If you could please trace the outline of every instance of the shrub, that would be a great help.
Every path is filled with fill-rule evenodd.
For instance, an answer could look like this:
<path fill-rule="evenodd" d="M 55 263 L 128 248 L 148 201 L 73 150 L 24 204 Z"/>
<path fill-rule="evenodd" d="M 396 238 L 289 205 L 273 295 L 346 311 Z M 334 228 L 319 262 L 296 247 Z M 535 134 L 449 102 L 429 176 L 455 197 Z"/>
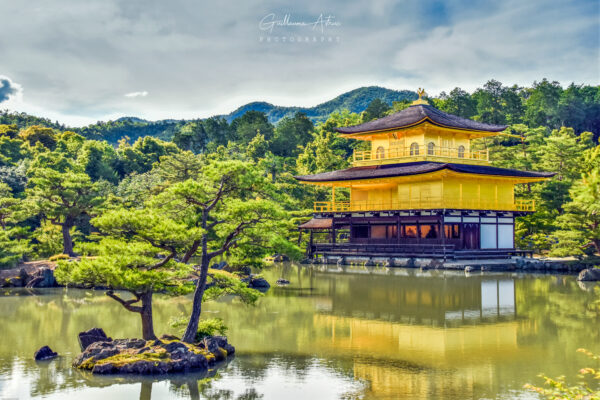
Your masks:
<path fill-rule="evenodd" d="M 225 335 L 228 329 L 223 320 L 219 318 L 210 318 L 208 319 L 201 320 L 200 319 L 196 336 L 196 341 L 200 342 L 205 338 L 209 336 L 213 336 L 217 334 Z M 189 319 L 182 315 L 175 318 L 170 319 L 170 326 L 175 329 L 179 331 L 183 331 L 187 325 Z"/>
<path fill-rule="evenodd" d="M 561 376 L 556 378 L 551 378 L 542 374 L 539 375 L 545 382 L 546 387 L 539 387 L 529 384 L 524 385 L 523 387 L 539 394 L 546 399 L 595 399 L 600 398 L 600 387 L 597 386 L 600 379 L 600 370 L 588 367 L 579 370 L 579 377 L 582 381 L 575 385 L 571 386 L 565 381 L 565 377 Z M 584 354 L 594 361 L 600 360 L 600 356 L 596 355 L 585 349 L 578 349 L 577 351 Z"/>
<path fill-rule="evenodd" d="M 223 335 L 227 332 L 228 328 L 225 324 L 223 320 L 219 318 L 208 318 L 210 319 L 201 320 L 199 321 L 198 328 L 196 336 L 196 340 L 200 341 L 206 337 L 213 336 L 217 333 Z"/>
<path fill-rule="evenodd" d="M 50 257 L 49 256 L 49 261 L 54 261 L 65 260 L 70 258 L 70 256 L 66 254 L 56 254 Z"/>

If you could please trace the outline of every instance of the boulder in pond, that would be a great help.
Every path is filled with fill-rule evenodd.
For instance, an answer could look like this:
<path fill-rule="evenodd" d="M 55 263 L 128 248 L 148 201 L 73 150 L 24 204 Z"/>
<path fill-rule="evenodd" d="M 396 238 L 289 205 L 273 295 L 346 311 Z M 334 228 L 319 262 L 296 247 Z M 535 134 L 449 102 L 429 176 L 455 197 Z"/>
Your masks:
<path fill-rule="evenodd" d="M 28 277 L 26 287 L 31 288 L 43 288 L 54 287 L 58 285 L 55 279 L 54 274 L 52 269 L 46 267 L 42 267 L 34 273 Z"/>
<path fill-rule="evenodd" d="M 267 290 L 270 288 L 270 284 L 264 278 L 260 277 L 253 277 L 255 276 L 251 277 L 248 283 L 248 287 L 259 290 Z"/>
<path fill-rule="evenodd" d="M 108 337 L 105 333 L 101 328 L 93 328 L 84 332 L 80 332 L 78 336 L 81 350 L 84 351 L 90 345 L 96 342 L 108 342 L 112 341 L 112 338 Z"/>
<path fill-rule="evenodd" d="M 58 354 L 52 350 L 49 346 L 44 346 L 37 350 L 34 354 L 34 359 L 37 361 L 47 360 L 52 359 L 58 356 Z"/>
<path fill-rule="evenodd" d="M 585 269 L 580 272 L 577 279 L 580 281 L 600 281 L 600 268 L 588 268 L 590 269 Z"/>
<path fill-rule="evenodd" d="M 276 254 L 271 257 L 274 263 L 275 262 L 286 262 L 290 260 L 288 256 L 284 254 Z"/>

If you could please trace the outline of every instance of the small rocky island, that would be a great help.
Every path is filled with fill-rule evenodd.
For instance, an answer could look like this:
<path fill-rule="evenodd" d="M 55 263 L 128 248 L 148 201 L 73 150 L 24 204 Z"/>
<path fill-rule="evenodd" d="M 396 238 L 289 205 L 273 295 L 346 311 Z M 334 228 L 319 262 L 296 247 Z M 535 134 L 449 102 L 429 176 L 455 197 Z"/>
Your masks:
<path fill-rule="evenodd" d="M 197 371 L 213 367 L 216 362 L 225 360 L 235 352 L 235 348 L 229 344 L 225 336 L 208 336 L 201 341 L 193 344 L 182 342 L 176 336 L 164 335 L 159 339 L 146 341 L 142 339 L 113 339 L 107 336 L 101 328 L 94 328 L 90 330 L 79 334 L 79 341 L 83 352 L 73 360 L 73 366 L 81 369 L 88 370 L 95 374 L 132 374 L 149 375 Z"/>

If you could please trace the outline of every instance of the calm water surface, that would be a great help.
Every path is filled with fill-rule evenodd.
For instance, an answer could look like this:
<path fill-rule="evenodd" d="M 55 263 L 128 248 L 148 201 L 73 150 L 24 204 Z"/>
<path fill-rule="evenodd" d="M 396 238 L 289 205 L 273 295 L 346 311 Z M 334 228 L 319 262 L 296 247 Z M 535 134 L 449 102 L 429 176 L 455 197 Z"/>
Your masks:
<path fill-rule="evenodd" d="M 554 376 L 565 374 L 575 382 L 576 370 L 590 363 L 575 350 L 581 346 L 600 354 L 600 313 L 598 309 L 599 287 L 579 285 L 573 276 L 505 274 L 471 274 L 431 271 L 354 267 L 308 267 L 285 264 L 270 268 L 262 273 L 272 283 L 279 277 L 292 281 L 288 287 L 273 287 L 254 307 L 247 307 L 229 299 L 206 304 L 204 316 L 219 316 L 230 328 L 229 341 L 236 346 L 237 355 L 219 370 L 199 375 L 174 375 L 157 379 L 134 379 L 119 377 L 97 377 L 70 368 L 71 361 L 78 352 L 76 333 L 100 325 L 111 337 L 136 337 L 142 331 L 138 318 L 98 291 L 64 289 L 0 290 L 0 399 L 157 399 L 180 398 L 239 399 L 394 399 L 398 398 L 465 399 L 527 399 L 536 397 L 521 388 L 526 382 L 541 384 L 537 374 L 541 372 Z M 170 298 L 158 296 L 154 304 L 157 334 L 172 332 L 168 324 L 170 317 L 189 312 L 190 298 Z M 47 343 L 62 356 L 54 361 L 37 363 L 32 360 L 33 351 Z"/>

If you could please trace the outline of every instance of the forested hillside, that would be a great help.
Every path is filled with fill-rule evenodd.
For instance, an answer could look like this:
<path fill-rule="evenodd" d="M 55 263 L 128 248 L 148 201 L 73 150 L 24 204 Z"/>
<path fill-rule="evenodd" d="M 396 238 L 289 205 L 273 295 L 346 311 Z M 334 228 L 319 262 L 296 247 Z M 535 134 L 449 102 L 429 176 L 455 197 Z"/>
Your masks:
<path fill-rule="evenodd" d="M 265 207 L 264 213 L 272 216 L 281 228 L 277 236 L 270 235 L 258 250 L 254 249 L 238 262 L 255 262 L 268 252 L 281 251 L 298 256 L 296 223 L 310 216 L 313 201 L 327 200 L 330 194 L 326 189 L 297 183 L 293 176 L 349 167 L 353 149 L 365 145 L 339 137 L 334 131 L 336 127 L 356 124 L 384 116 L 409 106 L 409 100 L 391 101 L 375 98 L 360 113 L 347 110 L 332 112 L 324 122 L 314 123 L 305 113 L 297 112 L 273 124 L 263 111 L 250 110 L 230 121 L 222 117 L 213 117 L 203 120 L 148 123 L 131 118 L 74 130 L 26 115 L 5 113 L 0 116 L 0 266 L 12 266 L 21 260 L 46 257 L 65 252 L 89 252 L 89 244 L 96 240 L 98 228 L 92 219 L 110 211 L 112 216 L 146 207 L 161 214 L 167 193 L 179 196 L 209 178 L 219 182 L 222 168 L 233 168 L 231 173 L 270 181 L 268 193 L 276 193 L 277 212 Z M 589 256 L 600 249 L 600 87 L 572 84 L 566 88 L 544 79 L 527 88 L 507 86 L 493 80 L 471 93 L 458 88 L 428 101 L 443 111 L 485 122 L 508 125 L 507 134 L 478 142 L 476 146 L 490 149 L 493 164 L 500 167 L 557 172 L 556 177 L 546 182 L 521 186 L 517 195 L 535 200 L 538 212 L 518 220 L 515 236 L 520 247 L 557 255 Z M 256 232 L 238 244 L 243 247 L 258 236 Z M 236 204 L 240 211 L 251 201 L 240 194 L 244 201 Z M 244 218 L 233 210 L 228 218 Z M 126 133 L 130 140 L 118 140 Z M 339 200 L 347 195 L 340 189 Z"/>
<path fill-rule="evenodd" d="M 229 123 L 242 116 L 249 111 L 257 111 L 265 114 L 271 123 L 276 123 L 285 117 L 291 117 L 298 112 L 303 112 L 313 123 L 325 121 L 331 113 L 346 109 L 356 113 L 363 112 L 374 99 L 380 99 L 390 106 L 395 101 L 412 100 L 416 97 L 416 93 L 411 91 L 399 91 L 374 86 L 359 88 L 343 94 L 322 104 L 312 107 L 285 107 L 273 105 L 265 102 L 255 102 L 247 104 L 228 114 L 215 118 L 223 118 Z M 169 141 L 176 130 L 180 129 L 184 123 L 198 121 L 171 120 L 149 121 L 134 117 L 124 117 L 113 121 L 100 122 L 81 128 L 68 128 L 89 139 L 100 140 L 105 140 L 112 144 L 117 144 L 120 139 L 127 137 L 134 142 L 138 137 L 151 136 Z M 67 129 L 67 127 L 56 122 L 22 113 L 10 113 L 6 111 L 0 111 L 0 124 L 15 124 L 20 128 L 24 128 L 34 125 L 41 125 L 57 129 Z"/>
<path fill-rule="evenodd" d="M 265 113 L 271 123 L 276 123 L 284 117 L 290 117 L 299 112 L 303 113 L 314 122 L 322 122 L 327 119 L 330 114 L 336 111 L 340 111 L 345 109 L 355 113 L 362 113 L 374 99 L 378 99 L 389 105 L 396 101 L 413 100 L 417 98 L 416 92 L 406 90 L 398 91 L 375 86 L 357 88 L 338 96 L 331 100 L 313 107 L 289 107 L 277 106 L 264 102 L 255 102 L 247 104 L 224 116 L 229 123 L 249 111 L 259 111 Z"/>

